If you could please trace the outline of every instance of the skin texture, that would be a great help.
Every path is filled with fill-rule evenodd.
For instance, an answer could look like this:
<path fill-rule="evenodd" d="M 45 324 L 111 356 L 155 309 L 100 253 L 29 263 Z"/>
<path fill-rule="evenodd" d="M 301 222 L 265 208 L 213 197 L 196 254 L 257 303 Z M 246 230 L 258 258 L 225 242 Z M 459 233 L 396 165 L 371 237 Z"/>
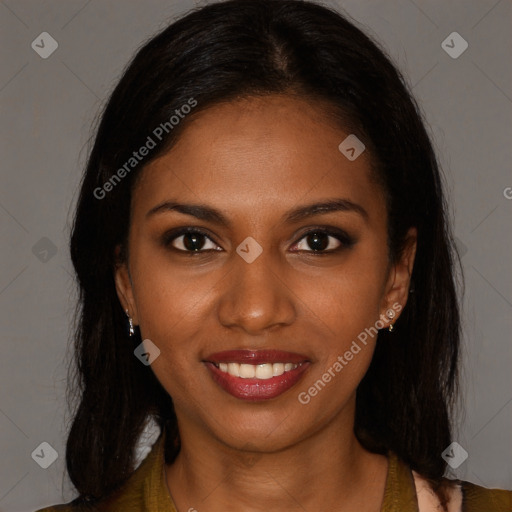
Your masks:
<path fill-rule="evenodd" d="M 395 303 L 405 307 L 416 247 L 416 230 L 411 228 L 406 252 L 396 266 L 389 263 L 386 241 L 387 217 L 382 190 L 371 179 L 367 151 L 351 162 L 337 148 L 349 134 L 326 118 L 316 104 L 292 97 L 276 95 L 221 104 L 204 110 L 188 125 L 175 147 L 146 167 L 133 194 L 128 263 L 117 266 L 115 278 L 120 301 L 141 330 L 142 339 L 149 339 L 159 347 L 161 354 L 151 365 L 155 374 L 174 401 L 183 447 L 175 462 L 166 468 L 167 485 L 179 510 L 218 511 L 321 510 L 380 511 L 387 472 L 387 458 L 364 450 L 353 433 L 356 390 L 370 363 L 377 338 L 368 338 L 368 344 L 305 406 L 298 401 L 298 394 L 309 389 L 344 354 L 362 331 L 371 326 Z M 230 349 L 278 349 L 306 355 L 311 364 L 299 383 L 275 399 L 248 403 L 230 396 L 213 381 L 203 361 L 211 353 Z M 298 206 L 341 197 L 363 206 L 368 219 L 354 211 L 336 211 L 289 223 L 281 221 L 284 214 Z M 166 200 L 205 205 L 218 209 L 231 224 L 227 227 L 172 210 L 147 216 L 148 211 Z M 171 228 L 193 226 L 207 231 L 211 239 L 200 239 L 204 249 L 222 249 L 189 255 L 177 250 L 186 248 L 180 235 L 165 248 L 162 237 Z M 324 238 L 328 250 L 341 246 L 343 250 L 323 255 L 314 254 L 305 234 L 319 226 L 341 228 L 357 241 L 351 246 L 345 246 L 335 238 Z M 236 253 L 237 246 L 250 235 L 264 250 L 250 265 Z"/>

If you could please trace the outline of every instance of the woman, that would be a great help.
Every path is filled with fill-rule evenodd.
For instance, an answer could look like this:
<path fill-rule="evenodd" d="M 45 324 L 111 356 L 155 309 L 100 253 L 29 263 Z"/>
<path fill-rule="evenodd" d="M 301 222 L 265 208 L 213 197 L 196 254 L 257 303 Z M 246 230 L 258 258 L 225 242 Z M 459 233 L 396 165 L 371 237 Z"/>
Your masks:
<path fill-rule="evenodd" d="M 511 511 L 511 492 L 443 478 L 452 445 L 453 405 L 456 399 L 460 325 L 454 249 L 437 161 L 417 106 L 398 71 L 378 46 L 339 14 L 310 2 L 236 0 L 205 6 L 174 23 L 140 49 L 114 91 L 104 111 L 81 187 L 70 250 L 81 290 L 81 311 L 75 341 L 80 399 L 68 437 L 66 458 L 69 475 L 80 495 L 71 503 L 50 510 L 167 511 L 296 510 L 363 511 Z M 135 447 L 149 417 L 157 422 L 162 432 L 147 458 L 135 469 Z"/>

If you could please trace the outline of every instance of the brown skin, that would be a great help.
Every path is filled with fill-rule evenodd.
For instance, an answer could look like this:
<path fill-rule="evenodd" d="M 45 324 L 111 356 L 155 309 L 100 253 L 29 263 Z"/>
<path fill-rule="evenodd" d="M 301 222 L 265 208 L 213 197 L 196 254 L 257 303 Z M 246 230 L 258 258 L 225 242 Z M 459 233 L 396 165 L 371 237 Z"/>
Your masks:
<path fill-rule="evenodd" d="M 175 462 L 166 468 L 166 481 L 179 511 L 267 511 L 341 510 L 345 512 L 380 511 L 387 473 L 387 458 L 364 450 L 353 433 L 356 390 L 370 363 L 377 338 L 368 338 L 368 343 L 306 406 L 298 402 L 298 394 L 314 385 L 365 328 L 373 326 L 395 302 L 405 307 L 416 248 L 416 230 L 411 228 L 406 252 L 396 265 L 389 264 L 386 241 L 387 217 L 382 190 L 371 180 L 367 151 L 351 162 L 337 148 L 348 134 L 325 117 L 317 104 L 279 95 L 221 104 L 205 110 L 185 129 L 178 143 L 166 154 L 147 165 L 133 195 L 128 264 L 119 265 L 115 274 L 119 300 L 141 330 L 142 339 L 151 339 L 162 353 L 151 365 L 156 376 L 174 400 L 183 446 Z M 278 349 L 307 355 L 312 364 L 299 383 L 275 399 L 255 403 L 235 399 L 216 384 L 202 361 L 211 353 L 231 349 Z M 332 198 L 345 198 L 364 207 L 369 219 L 351 210 L 322 214 L 290 224 L 280 218 L 292 208 Z M 318 225 L 341 228 L 358 241 L 352 246 L 319 257 L 305 234 Z M 148 211 L 165 200 L 205 204 L 221 211 L 231 223 L 230 228 L 171 210 L 146 217 Z M 207 231 L 211 237 L 198 240 L 206 249 L 222 249 L 190 255 L 180 252 L 187 237 L 179 236 L 166 248 L 160 240 L 167 230 L 190 225 Z M 249 265 L 234 250 L 249 235 L 263 247 L 263 253 Z M 329 236 L 327 251 L 344 244 Z"/>

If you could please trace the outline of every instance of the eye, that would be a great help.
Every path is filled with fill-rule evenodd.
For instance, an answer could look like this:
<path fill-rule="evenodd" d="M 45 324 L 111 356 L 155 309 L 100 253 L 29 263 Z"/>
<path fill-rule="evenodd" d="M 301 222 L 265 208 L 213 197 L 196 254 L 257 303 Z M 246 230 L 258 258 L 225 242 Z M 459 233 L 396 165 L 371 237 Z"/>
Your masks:
<path fill-rule="evenodd" d="M 318 255 L 323 255 L 337 252 L 355 245 L 355 240 L 343 230 L 330 228 L 315 228 L 305 233 L 291 251 L 296 252 L 300 251 Z M 197 228 L 188 227 L 170 231 L 163 236 L 162 242 L 165 247 L 170 247 L 179 252 L 192 255 L 213 251 L 223 251 L 210 237 L 207 233 Z"/>
<path fill-rule="evenodd" d="M 183 228 L 178 231 L 171 232 L 164 235 L 163 244 L 166 246 L 170 246 L 178 251 L 188 253 L 196 253 L 214 250 L 221 250 L 218 247 L 205 232 L 196 228 Z M 210 242 L 210 246 L 208 246 L 208 242 Z"/>
<path fill-rule="evenodd" d="M 323 254 L 336 252 L 344 248 L 350 247 L 355 244 L 355 240 L 342 230 L 336 230 L 321 228 L 317 228 L 308 232 L 302 237 L 297 245 L 295 250 L 309 252 L 319 254 Z"/>

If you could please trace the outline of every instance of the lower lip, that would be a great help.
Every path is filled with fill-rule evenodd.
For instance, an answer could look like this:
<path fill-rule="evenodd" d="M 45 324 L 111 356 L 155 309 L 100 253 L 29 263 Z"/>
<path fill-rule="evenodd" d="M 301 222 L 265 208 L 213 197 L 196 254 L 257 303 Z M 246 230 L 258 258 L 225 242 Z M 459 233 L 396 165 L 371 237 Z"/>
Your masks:
<path fill-rule="evenodd" d="M 211 373 L 214 380 L 222 388 L 227 392 L 236 398 L 248 401 L 257 401 L 271 399 L 277 397 L 285 392 L 295 385 L 301 378 L 309 366 L 308 361 L 294 369 L 286 372 L 281 375 L 266 379 L 247 378 L 235 377 L 227 373 L 222 371 L 212 363 L 206 362 L 205 364 Z"/>

